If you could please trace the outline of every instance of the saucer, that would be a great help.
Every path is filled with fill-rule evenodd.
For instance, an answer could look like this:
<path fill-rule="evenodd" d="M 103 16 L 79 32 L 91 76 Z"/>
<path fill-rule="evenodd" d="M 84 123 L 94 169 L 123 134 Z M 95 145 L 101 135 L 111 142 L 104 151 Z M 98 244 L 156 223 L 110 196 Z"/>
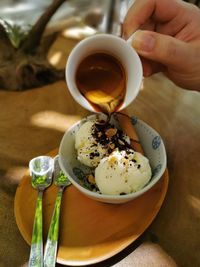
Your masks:
<path fill-rule="evenodd" d="M 137 239 L 148 227 L 156 216 L 162 205 L 168 188 L 168 171 L 166 169 L 160 180 L 148 191 L 132 201 L 122 204 L 116 205 L 103 203 L 90 199 L 77 190 L 73 185 L 67 187 L 63 194 L 61 209 L 60 226 L 57 262 L 66 265 L 85 265 L 97 263 L 109 258 L 121 251 Z M 14 208 L 16 221 L 21 234 L 27 243 L 31 245 L 31 240 L 37 194 L 37 191 L 32 188 L 31 183 L 31 178 L 27 172 L 22 179 L 20 184 L 17 189 L 15 197 Z M 43 242 L 45 243 L 55 202 L 56 194 L 58 189 L 53 185 L 44 191 L 43 202 L 43 229 L 44 237 Z M 48 154 L 53 157 L 57 154 L 57 150 Z"/>

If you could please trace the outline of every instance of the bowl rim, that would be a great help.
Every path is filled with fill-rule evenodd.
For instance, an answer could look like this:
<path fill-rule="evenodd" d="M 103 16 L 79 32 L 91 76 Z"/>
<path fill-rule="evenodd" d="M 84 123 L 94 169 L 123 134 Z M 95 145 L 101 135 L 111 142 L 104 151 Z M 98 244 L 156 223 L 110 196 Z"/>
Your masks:
<path fill-rule="evenodd" d="M 93 198 L 97 198 L 103 200 L 126 200 L 135 198 L 143 194 L 153 187 L 161 178 L 163 175 L 166 169 L 167 165 L 167 159 L 165 146 L 162 138 L 158 132 L 141 119 L 137 118 L 138 121 L 148 128 L 156 135 L 160 137 L 160 142 L 161 140 L 160 146 L 162 146 L 163 150 L 163 157 L 164 155 L 162 166 L 159 172 L 159 175 L 152 180 L 152 177 L 150 180 L 143 188 L 135 192 L 123 195 L 111 195 L 94 192 L 89 190 L 90 189 L 85 188 L 73 179 L 65 169 L 62 160 L 61 153 L 64 141 L 66 137 L 69 133 L 73 131 L 74 128 L 78 125 L 83 122 L 102 115 L 102 114 L 98 113 L 97 114 L 93 114 L 83 118 L 74 124 L 67 130 L 66 131 L 63 136 L 60 143 L 58 155 L 59 155 L 59 163 L 62 170 L 66 176 L 67 176 L 71 183 L 83 193 Z M 131 118 L 133 117 L 132 115 Z"/>

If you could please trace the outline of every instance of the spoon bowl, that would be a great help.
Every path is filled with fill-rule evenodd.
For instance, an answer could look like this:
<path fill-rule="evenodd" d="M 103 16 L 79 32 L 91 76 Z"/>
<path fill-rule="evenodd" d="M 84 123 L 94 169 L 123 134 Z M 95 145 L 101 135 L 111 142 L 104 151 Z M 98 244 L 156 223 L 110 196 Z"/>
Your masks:
<path fill-rule="evenodd" d="M 41 156 L 34 158 L 30 161 L 29 166 L 30 174 L 32 178 L 31 181 L 33 188 L 40 190 L 43 190 L 49 186 L 50 186 L 51 182 L 52 182 L 53 164 L 53 160 L 51 157 L 45 156 Z"/>

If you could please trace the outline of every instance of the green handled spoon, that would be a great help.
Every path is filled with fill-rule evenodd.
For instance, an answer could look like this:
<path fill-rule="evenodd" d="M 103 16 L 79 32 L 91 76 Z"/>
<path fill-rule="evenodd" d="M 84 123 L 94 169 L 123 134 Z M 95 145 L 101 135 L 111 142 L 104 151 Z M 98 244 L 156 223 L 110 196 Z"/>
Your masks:
<path fill-rule="evenodd" d="M 64 174 L 60 167 L 59 162 L 58 163 L 59 156 L 56 156 L 54 160 L 54 184 L 59 187 L 56 198 L 55 205 L 48 234 L 47 241 L 44 254 L 44 267 L 54 267 L 56 263 L 57 247 L 58 243 L 59 225 L 60 209 L 62 197 L 62 194 L 65 187 L 71 184 L 71 183 L 68 179 Z"/>
<path fill-rule="evenodd" d="M 53 165 L 53 160 L 51 157 L 45 156 L 41 156 L 34 158 L 29 162 L 29 166 L 30 174 L 32 178 L 32 180 L 31 180 L 33 188 L 38 190 L 38 195 L 36 205 L 35 215 L 32 236 L 31 249 L 30 254 L 28 267 L 43 267 L 43 243 L 42 230 L 43 226 L 42 219 L 42 203 L 43 191 L 50 185 L 52 181 Z"/>

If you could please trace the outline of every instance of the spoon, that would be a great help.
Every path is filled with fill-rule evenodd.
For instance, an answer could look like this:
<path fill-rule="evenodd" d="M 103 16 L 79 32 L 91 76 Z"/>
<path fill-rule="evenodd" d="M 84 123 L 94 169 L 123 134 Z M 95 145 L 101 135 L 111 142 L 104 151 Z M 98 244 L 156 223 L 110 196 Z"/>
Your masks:
<path fill-rule="evenodd" d="M 53 160 L 51 157 L 45 156 L 40 156 L 35 158 L 34 158 L 29 162 L 29 166 L 30 174 L 32 178 L 32 180 L 31 180 L 33 188 L 38 190 L 38 194 L 36 204 L 35 216 L 34 221 L 32 236 L 31 248 L 28 267 L 43 267 L 43 250 L 42 227 L 42 203 L 43 191 L 49 186 L 50 186 L 52 180 L 53 166 Z"/>
<path fill-rule="evenodd" d="M 60 167 L 58 159 L 59 159 L 59 156 L 56 156 L 54 160 L 54 184 L 59 188 L 57 193 L 54 210 L 53 213 L 51 220 L 50 226 L 47 239 L 47 243 L 45 248 L 44 257 L 44 267 L 54 267 L 56 263 L 57 247 L 58 241 L 59 225 L 60 209 L 62 197 L 62 193 L 63 193 L 65 187 L 70 185 L 71 183 L 68 179 L 64 174 Z"/>

